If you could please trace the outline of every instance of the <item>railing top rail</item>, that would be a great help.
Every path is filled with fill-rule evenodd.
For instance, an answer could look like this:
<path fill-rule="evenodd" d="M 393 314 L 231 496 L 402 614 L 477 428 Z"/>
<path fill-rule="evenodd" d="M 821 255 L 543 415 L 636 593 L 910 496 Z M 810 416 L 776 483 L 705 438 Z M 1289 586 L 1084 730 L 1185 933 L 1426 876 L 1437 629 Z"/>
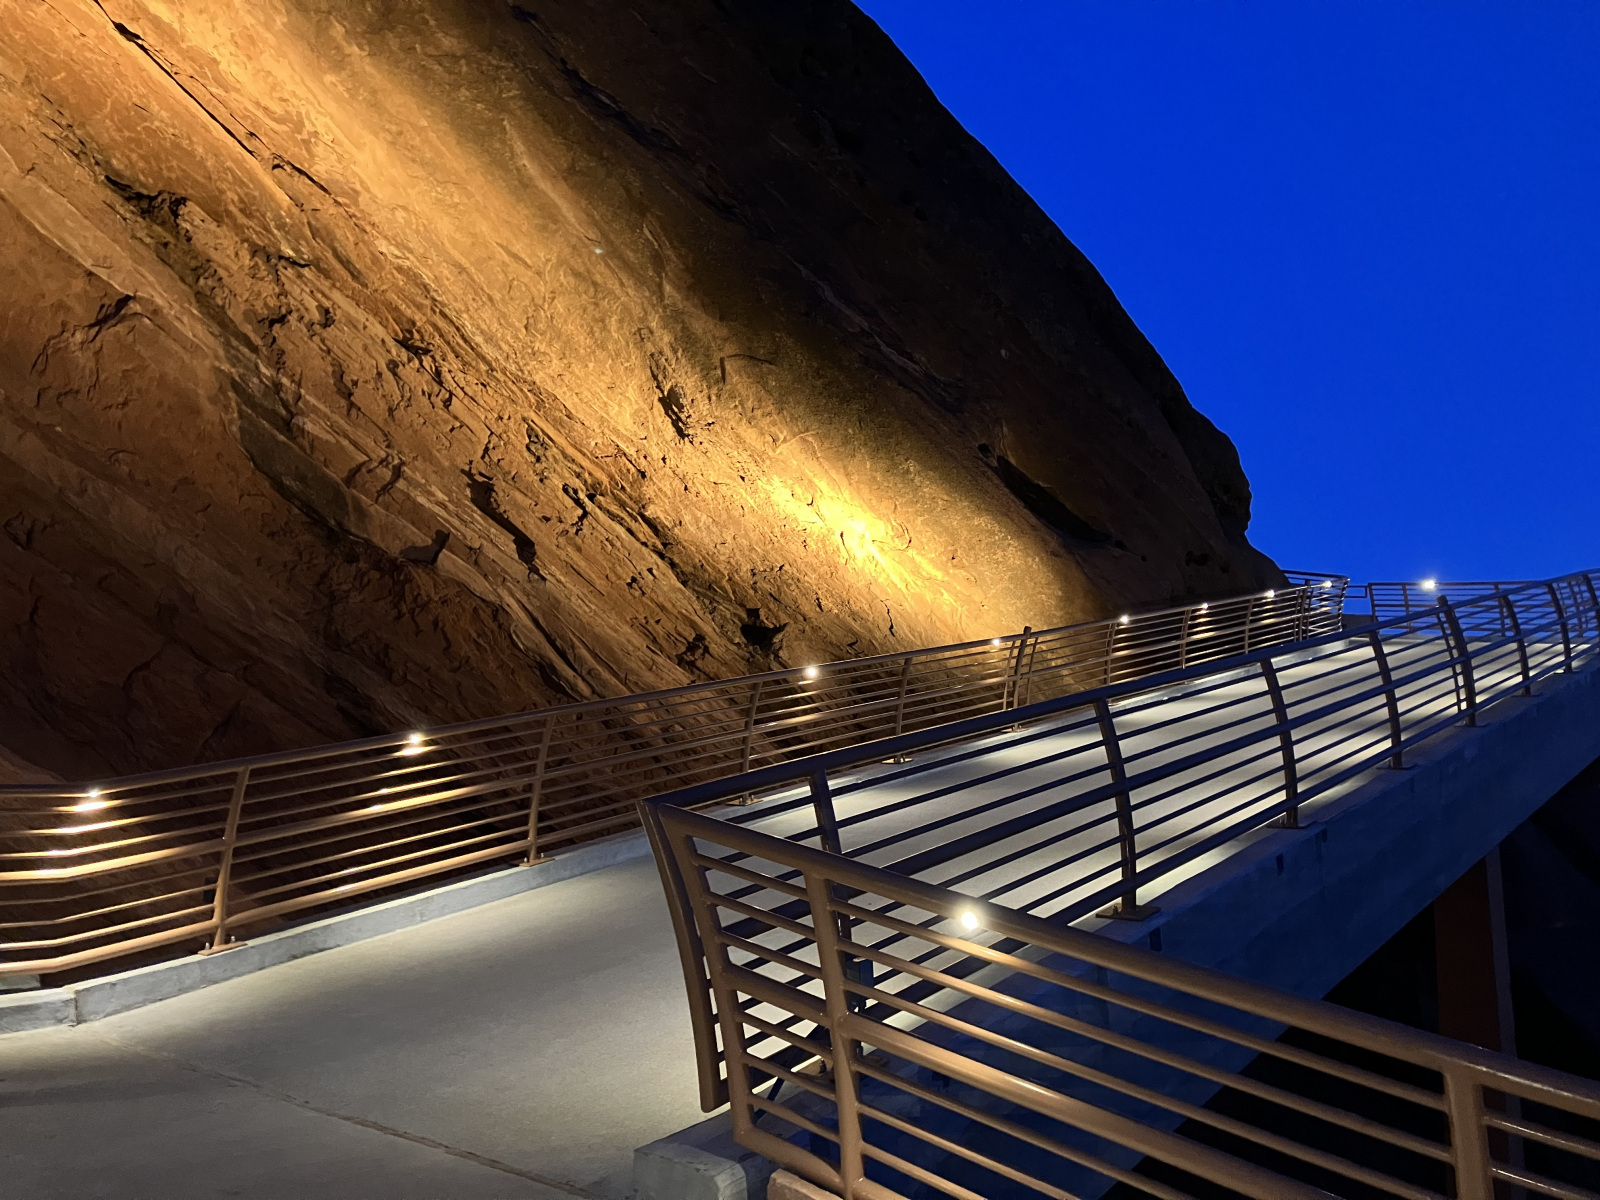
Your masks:
<path fill-rule="evenodd" d="M 1369 581 L 1366 586 L 1379 587 L 1410 588 L 1429 592 L 1438 591 L 1442 592 L 1452 587 L 1489 587 L 1510 588 L 1531 585 L 1544 585 L 1545 580 L 1440 580 L 1427 581 Z M 1567 578 L 1571 576 L 1561 576 L 1556 578 Z"/>
<path fill-rule="evenodd" d="M 109 793 L 132 787 L 152 787 L 232 774 L 244 769 L 258 770 L 373 752 L 394 751 L 420 732 L 431 740 L 603 711 L 625 705 L 648 705 L 712 695 L 765 682 L 806 680 L 808 671 L 824 671 L 831 675 L 911 660 L 916 661 L 1013 644 L 1025 637 L 1036 641 L 1069 633 L 1118 626 L 1132 618 L 1145 623 L 1180 614 L 1281 597 L 1303 589 L 1314 595 L 1316 589 L 1307 584 L 1281 589 L 1269 589 L 1180 606 L 1172 606 L 1030 631 L 827 663 L 784 668 L 768 672 L 614 697 L 604 697 L 433 727 L 427 727 L 304 748 L 270 752 L 205 763 L 61 784 L 0 784 L 0 797 L 81 798 L 86 792 Z M 1346 576 L 1319 573 L 1316 578 L 1349 583 Z"/>
<path fill-rule="evenodd" d="M 1281 572 L 1292 581 L 1297 578 L 1339 581 L 1343 580 L 1349 583 L 1350 577 L 1342 574 L 1313 571 L 1296 570 L 1284 568 Z"/>

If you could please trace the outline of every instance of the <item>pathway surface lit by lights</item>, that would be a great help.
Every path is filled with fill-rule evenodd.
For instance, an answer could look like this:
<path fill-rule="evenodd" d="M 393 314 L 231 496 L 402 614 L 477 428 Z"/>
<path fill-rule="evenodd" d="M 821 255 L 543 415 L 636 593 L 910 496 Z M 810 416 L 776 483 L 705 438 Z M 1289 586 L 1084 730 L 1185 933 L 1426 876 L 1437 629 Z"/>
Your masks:
<path fill-rule="evenodd" d="M 79 1027 L 0 1035 L 0 1196 L 171 1199 L 224 1196 L 263 1200 L 479 1200 L 587 1195 L 619 1200 L 627 1193 L 632 1149 L 701 1120 L 683 982 L 654 864 L 642 859 Z"/>
<path fill-rule="evenodd" d="M 1109 779 L 1093 714 L 1071 713 L 1042 738 L 1037 729 L 997 736 L 984 754 L 836 796 L 842 851 L 868 862 L 1044 917 L 1082 906 L 1088 896 L 1114 882 L 1120 865 L 1113 807 L 1109 801 L 1038 822 L 1027 815 L 1106 785 Z M 1191 770 L 1178 784 L 1136 792 L 1141 869 L 1183 852 L 1221 826 L 1282 797 L 1277 746 L 1258 746 Z M 1257 676 L 1209 690 L 1200 699 L 1176 698 L 1119 717 L 1117 723 L 1130 773 L 1151 770 L 1275 721 L 1270 699 Z M 1294 732 L 1297 757 L 1302 763 L 1329 760 L 1356 747 L 1384 747 L 1388 738 L 1388 711 L 1374 698 L 1354 720 L 1349 709 Z M 1262 827 L 1196 858 L 1141 889 L 1140 899 L 1147 902 L 1270 833 Z M 816 825 L 809 803 L 764 816 L 753 812 L 742 820 L 765 832 L 813 841 Z M 1319 660 L 1314 669 L 1319 676 L 1348 665 L 1352 687 L 1370 685 L 1370 651 L 1354 648 L 1347 655 Z M 1411 697 L 1417 717 L 1454 711 L 1454 689 L 1448 681 Z M 979 843 L 969 852 L 919 868 L 915 855 L 931 855 L 969 834 Z M 1278 674 L 1290 696 L 1308 670 L 1284 665 Z M 1021 817 L 1019 832 L 988 842 L 984 832 Z M 1309 802 L 1301 816 L 1308 820 L 1335 795 Z M 928 751 L 935 761 L 958 751 Z M 1183 728 L 1183 739 L 1174 741 L 1173 727 Z M 995 780 L 997 770 L 1017 768 Z"/>

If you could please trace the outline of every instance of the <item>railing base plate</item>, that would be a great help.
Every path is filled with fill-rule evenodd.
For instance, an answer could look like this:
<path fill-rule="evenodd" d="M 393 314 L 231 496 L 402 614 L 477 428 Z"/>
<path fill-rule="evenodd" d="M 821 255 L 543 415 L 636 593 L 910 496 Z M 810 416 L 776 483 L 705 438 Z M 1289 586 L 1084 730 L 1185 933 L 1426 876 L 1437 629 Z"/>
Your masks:
<path fill-rule="evenodd" d="M 247 945 L 248 941 L 232 941 L 220 946 L 208 946 L 196 952 L 200 956 L 208 956 L 233 950 Z"/>
<path fill-rule="evenodd" d="M 1131 907 L 1125 906 L 1120 902 L 1099 911 L 1095 915 L 1101 918 L 1134 921 L 1142 921 L 1159 912 L 1159 906 L 1151 905 L 1136 905 Z"/>

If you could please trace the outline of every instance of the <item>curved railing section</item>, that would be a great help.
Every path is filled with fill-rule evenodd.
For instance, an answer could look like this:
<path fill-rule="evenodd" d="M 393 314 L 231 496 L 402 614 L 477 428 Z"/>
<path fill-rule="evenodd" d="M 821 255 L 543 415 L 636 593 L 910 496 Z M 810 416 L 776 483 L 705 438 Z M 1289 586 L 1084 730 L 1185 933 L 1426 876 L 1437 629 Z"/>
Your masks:
<path fill-rule="evenodd" d="M 737 1141 L 845 1200 L 893 1200 L 907 1196 L 1098 1196 L 1118 1182 L 1131 1194 L 1172 1200 L 1219 1195 L 1271 1200 L 1329 1200 L 1333 1196 L 1387 1196 L 1418 1200 L 1493 1200 L 1497 1195 L 1590 1198 L 1600 1147 L 1588 1134 L 1600 1118 L 1600 1084 L 1319 1001 L 1309 1000 L 1038 918 L 861 862 L 682 809 L 663 807 L 654 823 L 662 863 L 685 892 L 704 953 L 701 985 L 714 989 L 730 1066 L 727 1092 Z"/>
<path fill-rule="evenodd" d="M 1151 911 L 1142 897 L 1156 881 L 1171 882 L 1215 853 L 1272 823 L 1297 825 L 1302 808 L 1329 800 L 1381 767 L 1401 767 L 1418 745 L 1459 724 L 1474 725 L 1483 710 L 1576 670 L 1600 651 L 1600 603 L 1593 571 L 1537 583 L 1506 585 L 1457 604 L 1442 590 L 1431 608 L 1214 663 L 1099 688 L 868 745 L 852 747 L 669 793 L 643 806 L 668 887 L 695 1027 L 703 1101 L 708 1111 L 729 1099 L 716 1036 L 716 1008 L 705 972 L 704 925 L 663 847 L 662 812 L 715 805 L 751 792 L 780 793 L 757 808 L 717 808 L 721 822 L 755 828 L 1061 925 L 1089 915 L 1141 919 Z M 724 860 L 730 874 L 755 869 L 737 854 Z M 767 886 L 753 881 L 735 899 Z"/>
<path fill-rule="evenodd" d="M 241 932 L 380 892 L 501 862 L 536 861 L 551 849 L 636 826 L 636 801 L 664 790 L 874 740 L 1019 708 L 1050 698 L 1337 631 L 1347 579 L 1317 574 L 1287 589 L 954 645 L 570 705 L 440 728 L 77 785 L 0 788 L 0 976 L 56 973 L 164 947 L 226 949 Z"/>

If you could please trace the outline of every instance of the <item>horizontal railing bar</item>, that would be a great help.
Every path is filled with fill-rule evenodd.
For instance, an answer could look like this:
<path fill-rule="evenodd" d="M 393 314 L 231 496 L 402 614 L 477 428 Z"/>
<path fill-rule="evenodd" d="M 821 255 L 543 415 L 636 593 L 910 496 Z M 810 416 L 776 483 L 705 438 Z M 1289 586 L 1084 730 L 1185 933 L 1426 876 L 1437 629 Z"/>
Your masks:
<path fill-rule="evenodd" d="M 1450 1161 L 1449 1147 L 1421 1139 L 1338 1108 L 1163 1049 L 1148 1042 L 1063 1015 L 991 989 L 926 968 L 906 964 L 895 968 L 980 1000 L 1086 1038 L 1297 1111 L 1436 1161 Z M 893 993 L 847 981 L 847 990 L 908 1012 L 913 1010 L 923 1018 L 1075 1076 L 1222 1129 L 1228 1119 L 1162 1093 L 1057 1056 L 914 1001 L 903 1001 Z M 886 955 L 869 955 L 876 961 L 891 965 L 905 961 Z M 1264 1132 L 1257 1130 L 1239 1135 L 1257 1138 Z M 1322 1073 L 1343 1076 L 1324 1068 Z M 1283 1138 L 1278 1145 L 1290 1145 Z"/>
<path fill-rule="evenodd" d="M 1007 952 L 954 936 L 914 926 L 876 910 L 866 909 L 845 900 L 833 903 L 833 910 L 867 922 L 886 923 L 905 931 L 906 936 L 932 941 L 949 949 L 1037 979 L 1213 1037 L 1226 1040 L 1259 1054 L 1268 1054 L 1423 1107 L 1444 1111 L 1444 1103 L 1439 1096 L 1389 1078 L 1288 1045 L 1241 1031 L 1226 1025 L 1051 968 Z M 1067 948 L 1046 946 L 1089 965 L 1102 966 Z M 1236 1001 L 1220 1001 L 1224 1006 L 1239 1011 L 1255 1011 Z M 1014 938 L 1018 945 L 1047 945 L 1024 938 Z M 1167 984 L 1175 990 L 1188 991 L 1184 986 Z M 1079 938 L 1094 936 L 1073 931 Z M 1061 929 L 1052 922 L 1048 928 Z"/>
<path fill-rule="evenodd" d="M 1344 1158 L 1302 1144 L 1199 1105 L 1189 1103 L 1158 1090 L 1137 1085 L 1107 1072 L 1095 1070 L 922 1005 L 910 1004 L 904 1011 L 915 1011 L 928 1021 L 1082 1080 L 1211 1127 L 1326 1170 L 1414 1200 L 1444 1200 L 1438 1193 L 1418 1188 Z M 1240 1087 L 1253 1081 L 1228 1072 L 1196 1070 L 1174 1064 L 1175 1068 L 1247 1093 L 1303 1115 L 1312 1116 L 1398 1148 L 1407 1149 L 1437 1161 L 1450 1162 L 1449 1147 L 1410 1138 L 1397 1131 L 1278 1089 Z M 892 1003 L 894 998 L 878 989 L 866 989 L 847 984 L 850 991 Z M 1152 1047 L 1135 1039 L 1122 1039 L 1136 1048 L 1131 1052 L 1147 1056 Z"/>

